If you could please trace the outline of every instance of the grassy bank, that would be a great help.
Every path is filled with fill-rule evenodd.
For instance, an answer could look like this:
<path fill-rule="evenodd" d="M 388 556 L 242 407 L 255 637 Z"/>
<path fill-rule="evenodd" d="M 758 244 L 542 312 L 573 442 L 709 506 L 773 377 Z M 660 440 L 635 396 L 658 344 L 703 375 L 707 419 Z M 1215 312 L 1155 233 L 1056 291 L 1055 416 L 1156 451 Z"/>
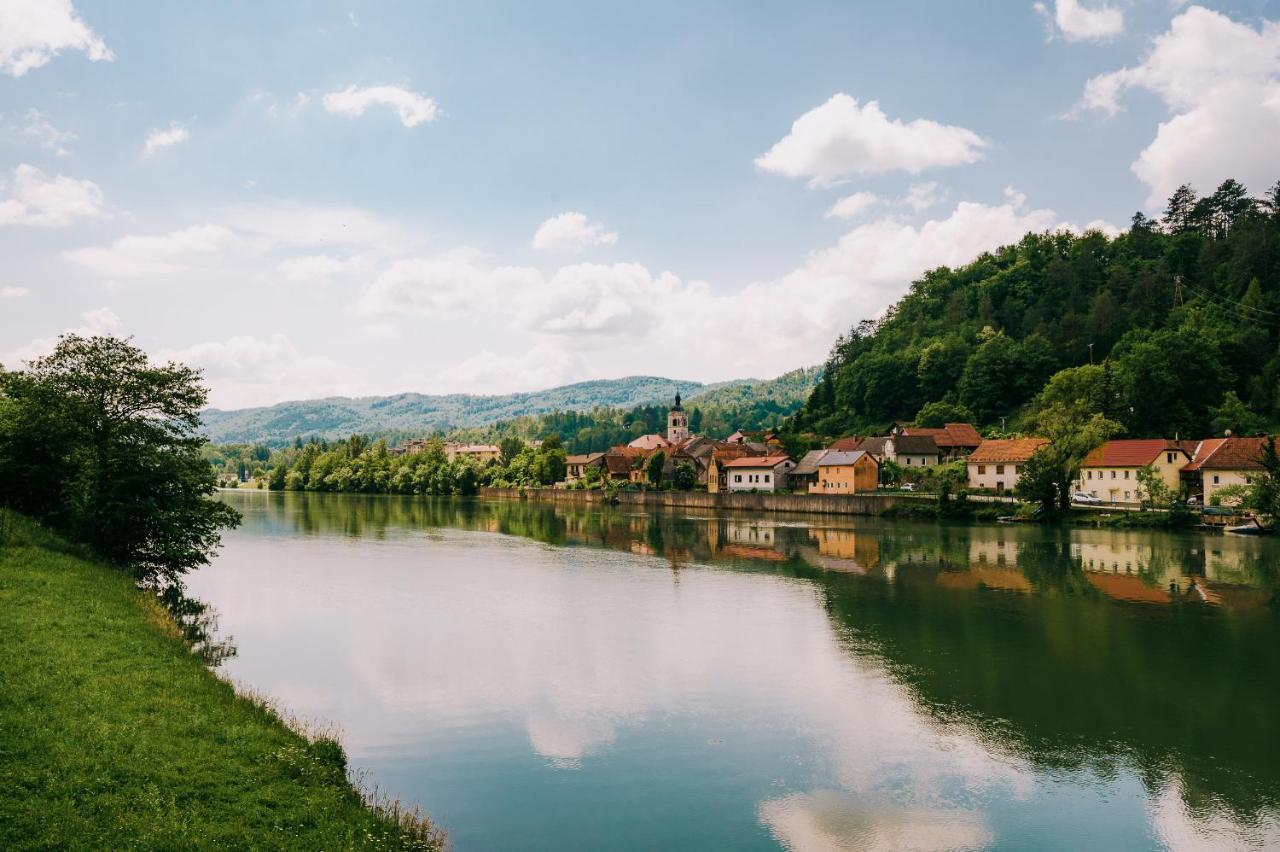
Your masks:
<path fill-rule="evenodd" d="M 0 849 L 346 849 L 350 848 L 435 849 L 444 844 L 434 829 L 391 806 L 371 807 L 348 781 L 344 753 L 334 738 L 297 733 L 264 704 L 239 696 L 191 654 L 166 610 L 151 595 L 138 591 L 126 576 L 95 561 L 24 519 L 0 515 L 0 786 Z"/>

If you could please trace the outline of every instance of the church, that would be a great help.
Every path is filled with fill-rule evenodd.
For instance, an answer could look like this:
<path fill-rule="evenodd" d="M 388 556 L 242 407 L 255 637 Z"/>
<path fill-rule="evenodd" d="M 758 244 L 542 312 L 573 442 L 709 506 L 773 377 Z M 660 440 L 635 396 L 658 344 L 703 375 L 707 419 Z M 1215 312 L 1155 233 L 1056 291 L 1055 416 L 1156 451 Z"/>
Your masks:
<path fill-rule="evenodd" d="M 652 450 L 681 447 L 695 437 L 691 435 L 688 424 L 688 416 L 683 408 L 680 393 L 676 391 L 674 402 L 668 412 L 667 419 L 667 427 L 665 435 L 659 434 L 649 434 L 640 436 L 630 442 L 627 446 L 635 449 Z"/>

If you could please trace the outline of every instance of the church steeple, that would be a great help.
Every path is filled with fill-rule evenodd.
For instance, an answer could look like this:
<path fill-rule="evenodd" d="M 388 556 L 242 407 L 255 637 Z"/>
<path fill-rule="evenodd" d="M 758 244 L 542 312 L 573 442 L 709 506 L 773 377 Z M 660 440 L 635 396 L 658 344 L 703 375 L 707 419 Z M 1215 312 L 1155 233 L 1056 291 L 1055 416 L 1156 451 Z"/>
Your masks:
<path fill-rule="evenodd" d="M 682 443 L 691 437 L 688 427 L 688 420 L 681 403 L 681 396 L 677 390 L 674 402 L 669 411 L 666 437 L 668 441 L 674 444 Z"/>

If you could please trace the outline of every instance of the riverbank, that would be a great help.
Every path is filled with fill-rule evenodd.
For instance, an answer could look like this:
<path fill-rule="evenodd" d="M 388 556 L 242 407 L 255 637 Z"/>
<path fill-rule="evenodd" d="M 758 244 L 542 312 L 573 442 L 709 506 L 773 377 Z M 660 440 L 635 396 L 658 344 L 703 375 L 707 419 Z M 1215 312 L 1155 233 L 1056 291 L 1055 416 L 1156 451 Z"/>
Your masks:
<path fill-rule="evenodd" d="M 618 504 L 662 508 L 685 508 L 871 516 L 883 514 L 889 508 L 905 504 L 923 504 L 935 502 L 935 498 L 902 494 L 808 495 L 801 494 L 737 492 L 729 493 L 711 493 L 703 491 L 614 491 L 543 488 L 503 488 L 481 487 L 478 496 L 483 498 L 504 499 L 523 499 L 579 505 L 614 501 Z"/>
<path fill-rule="evenodd" d="M 160 848 L 437 849 L 444 847 L 443 833 L 391 803 L 372 807 L 348 779 L 345 755 L 334 736 L 290 726 L 266 703 L 239 695 L 191 653 L 170 616 L 153 595 L 139 591 L 125 574 L 102 564 L 26 519 L 0 514 L 0 710 L 0 847 L 8 850 Z"/>

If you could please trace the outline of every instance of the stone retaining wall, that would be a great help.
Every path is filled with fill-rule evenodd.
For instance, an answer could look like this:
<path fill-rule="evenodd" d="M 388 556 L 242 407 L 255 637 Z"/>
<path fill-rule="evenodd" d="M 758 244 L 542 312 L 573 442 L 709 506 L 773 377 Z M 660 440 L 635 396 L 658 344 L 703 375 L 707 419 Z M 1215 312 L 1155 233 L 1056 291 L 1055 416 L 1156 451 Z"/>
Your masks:
<path fill-rule="evenodd" d="M 852 515 L 878 515 L 888 508 L 901 502 L 933 499 L 894 494 L 819 495 L 798 494 L 681 492 L 677 491 L 619 491 L 616 495 L 619 504 L 672 508 L 689 508 Z M 480 488 L 480 497 L 515 499 L 524 499 L 582 505 L 602 502 L 607 494 L 601 491 L 549 489 Z"/>

